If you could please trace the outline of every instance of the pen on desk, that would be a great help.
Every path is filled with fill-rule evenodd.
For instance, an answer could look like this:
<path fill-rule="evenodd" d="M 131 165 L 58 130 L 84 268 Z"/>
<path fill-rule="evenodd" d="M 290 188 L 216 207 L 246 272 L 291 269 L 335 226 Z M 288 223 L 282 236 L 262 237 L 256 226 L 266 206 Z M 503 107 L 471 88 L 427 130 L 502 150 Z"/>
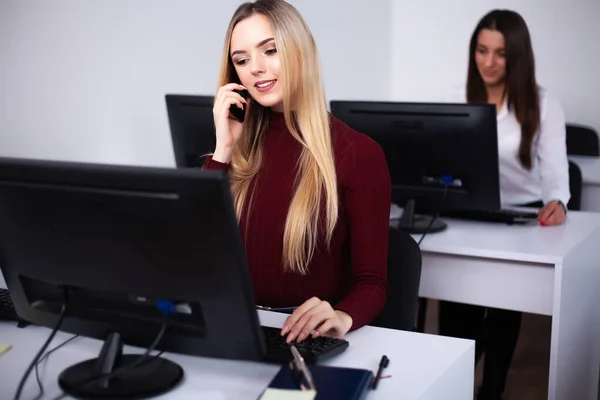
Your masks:
<path fill-rule="evenodd" d="M 389 360 L 387 356 L 383 355 L 379 364 L 378 370 L 376 375 L 374 378 L 372 388 L 376 389 L 382 373 L 384 368 L 386 368 L 389 364 Z"/>

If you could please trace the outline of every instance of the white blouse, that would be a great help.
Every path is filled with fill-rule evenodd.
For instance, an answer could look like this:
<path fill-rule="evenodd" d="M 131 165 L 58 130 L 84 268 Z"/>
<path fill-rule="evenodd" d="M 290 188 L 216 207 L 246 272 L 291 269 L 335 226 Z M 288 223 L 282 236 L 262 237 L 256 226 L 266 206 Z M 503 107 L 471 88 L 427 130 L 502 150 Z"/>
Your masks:
<path fill-rule="evenodd" d="M 532 170 L 526 170 L 520 163 L 518 156 L 521 134 L 521 127 L 516 117 L 514 110 L 508 110 L 506 100 L 497 117 L 498 133 L 499 167 L 501 200 L 502 206 L 524 204 L 542 200 L 544 204 L 552 200 L 560 200 L 566 205 L 570 198 L 568 166 L 566 147 L 566 127 L 563 109 L 557 98 L 540 87 L 539 91 L 541 120 L 532 145 Z M 466 88 L 463 86 L 452 93 L 446 101 L 455 103 L 466 103 Z"/>

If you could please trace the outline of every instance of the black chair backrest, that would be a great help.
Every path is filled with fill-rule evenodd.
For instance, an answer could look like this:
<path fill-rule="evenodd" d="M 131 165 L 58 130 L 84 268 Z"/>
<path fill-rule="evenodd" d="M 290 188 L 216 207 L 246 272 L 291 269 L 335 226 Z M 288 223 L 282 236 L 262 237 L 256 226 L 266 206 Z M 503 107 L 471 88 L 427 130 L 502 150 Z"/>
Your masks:
<path fill-rule="evenodd" d="M 569 185 L 570 189 L 571 197 L 567 205 L 569 210 L 581 210 L 582 186 L 582 174 L 580 168 L 575 162 L 569 161 Z"/>
<path fill-rule="evenodd" d="M 420 283 L 422 258 L 420 248 L 413 238 L 406 232 L 390 227 L 389 234 L 388 267 L 388 299 L 382 312 L 371 325 L 375 326 L 401 330 L 414 331 L 418 302 L 418 296 Z"/>
<path fill-rule="evenodd" d="M 566 124 L 566 140 L 567 154 L 572 155 L 600 156 L 600 147 L 598 135 L 594 129 L 590 127 L 576 124 Z"/>

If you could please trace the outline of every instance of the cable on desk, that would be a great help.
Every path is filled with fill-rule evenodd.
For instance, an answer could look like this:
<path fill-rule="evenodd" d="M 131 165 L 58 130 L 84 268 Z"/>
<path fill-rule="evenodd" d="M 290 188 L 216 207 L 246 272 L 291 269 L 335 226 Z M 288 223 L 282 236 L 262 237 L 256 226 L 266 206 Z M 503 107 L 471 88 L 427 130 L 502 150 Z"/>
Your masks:
<path fill-rule="evenodd" d="M 27 368 L 17 388 L 15 395 L 14 400 L 19 400 L 25 384 L 28 378 L 36 364 L 51 342 L 62 324 L 65 315 L 66 309 L 67 298 L 66 287 L 64 290 L 64 297 L 59 318 L 53 329 L 51 333 L 34 358 L 30 364 Z"/>
<path fill-rule="evenodd" d="M 42 398 L 44 394 L 44 389 L 39 376 L 39 370 L 38 366 L 43 362 L 48 359 L 51 354 L 57 350 L 61 348 L 75 339 L 79 337 L 79 335 L 75 335 L 70 338 L 64 341 L 47 352 L 36 362 L 35 366 L 35 370 L 36 380 L 40 391 L 39 392 L 38 396 L 35 397 L 34 400 L 38 400 Z"/>
<path fill-rule="evenodd" d="M 153 356 L 147 359 L 134 367 L 133 368 L 133 364 L 123 367 L 123 370 L 116 370 L 112 373 L 109 374 L 99 375 L 96 377 L 92 378 L 88 381 L 82 383 L 77 389 L 81 389 L 87 385 L 97 381 L 104 378 L 111 378 L 117 375 L 122 373 L 127 372 L 132 369 L 139 367 L 155 360 L 165 353 L 161 351 Z M 62 400 L 67 394 L 63 393 L 51 400 Z M 143 354 L 140 358 L 144 357 Z M 145 354 L 149 354 L 148 352 Z"/>
<path fill-rule="evenodd" d="M 102 379 L 109 379 L 115 377 L 115 376 L 132 370 L 146 363 L 154 360 L 164 353 L 161 350 L 156 356 L 149 357 L 149 355 L 157 346 L 164 335 L 168 324 L 168 312 L 166 317 L 158 334 L 152 344 L 148 348 L 146 352 L 138 358 L 137 358 L 135 362 L 117 369 L 110 373 L 106 374 L 101 374 L 82 382 L 72 390 L 77 391 L 88 385 L 96 382 Z M 67 394 L 63 393 L 53 399 L 54 400 L 62 400 Z"/>
<path fill-rule="evenodd" d="M 431 228 L 434 222 L 439 216 L 440 212 L 443 208 L 447 194 L 448 190 L 448 183 L 444 184 L 444 191 L 441 198 L 439 206 L 434 214 L 432 214 L 432 219 L 431 219 L 429 224 L 425 231 L 422 235 L 417 244 L 418 244 L 419 247 L 421 243 Z"/>

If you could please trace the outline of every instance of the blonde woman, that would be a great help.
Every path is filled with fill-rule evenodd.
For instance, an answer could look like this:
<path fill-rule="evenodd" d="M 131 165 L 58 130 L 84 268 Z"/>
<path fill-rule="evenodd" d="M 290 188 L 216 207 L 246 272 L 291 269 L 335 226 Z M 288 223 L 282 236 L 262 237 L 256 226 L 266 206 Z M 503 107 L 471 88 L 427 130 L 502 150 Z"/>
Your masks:
<path fill-rule="evenodd" d="M 296 9 L 283 0 L 260 0 L 242 4 L 234 14 L 226 34 L 219 85 L 213 109 L 216 132 L 216 150 L 206 161 L 203 168 L 227 171 L 246 251 L 246 255 L 257 304 L 276 308 L 289 308 L 293 311 L 286 321 L 281 332 L 288 342 L 324 335 L 342 337 L 349 331 L 370 323 L 381 312 L 387 297 L 387 254 L 391 185 L 387 165 L 381 148 L 367 136 L 352 130 L 327 112 L 316 45 L 308 27 Z M 230 115 L 231 105 L 245 111 L 245 121 L 241 123 Z M 236 90 L 248 90 L 247 101 Z"/>

